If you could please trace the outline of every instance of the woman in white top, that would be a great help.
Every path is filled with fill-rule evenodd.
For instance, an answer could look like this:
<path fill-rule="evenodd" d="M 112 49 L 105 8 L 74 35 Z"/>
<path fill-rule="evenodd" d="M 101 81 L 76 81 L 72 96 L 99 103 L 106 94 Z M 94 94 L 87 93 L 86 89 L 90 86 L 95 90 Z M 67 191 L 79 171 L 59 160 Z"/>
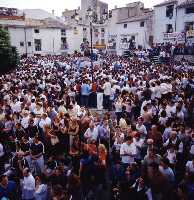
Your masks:
<path fill-rule="evenodd" d="M 41 183 L 41 180 L 39 176 L 36 176 L 35 179 L 35 186 L 36 184 L 35 188 L 35 192 L 34 194 L 35 200 L 47 200 L 47 185 Z"/>
<path fill-rule="evenodd" d="M 122 117 L 122 109 L 123 103 L 122 105 L 122 100 L 119 96 L 115 104 L 115 113 L 117 117 L 117 125 Z"/>

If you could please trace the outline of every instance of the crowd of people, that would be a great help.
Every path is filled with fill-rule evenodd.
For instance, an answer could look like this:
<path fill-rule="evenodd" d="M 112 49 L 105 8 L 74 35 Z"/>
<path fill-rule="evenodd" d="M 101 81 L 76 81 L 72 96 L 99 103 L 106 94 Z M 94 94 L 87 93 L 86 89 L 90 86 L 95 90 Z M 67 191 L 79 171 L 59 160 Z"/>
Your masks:
<path fill-rule="evenodd" d="M 92 67 L 79 67 L 80 59 L 79 55 L 57 56 L 35 56 L 21 59 L 20 66 L 14 71 L 0 76 L 0 187 L 0 200 L 11 200 L 83 200 L 88 199 L 100 200 L 104 199 L 121 200 L 129 199 L 140 200 L 194 200 L 194 78 L 193 66 L 185 61 L 176 62 L 172 59 L 157 65 L 150 58 L 150 51 L 144 50 L 137 50 L 131 58 L 109 55 L 100 56 L 100 64 Z"/>

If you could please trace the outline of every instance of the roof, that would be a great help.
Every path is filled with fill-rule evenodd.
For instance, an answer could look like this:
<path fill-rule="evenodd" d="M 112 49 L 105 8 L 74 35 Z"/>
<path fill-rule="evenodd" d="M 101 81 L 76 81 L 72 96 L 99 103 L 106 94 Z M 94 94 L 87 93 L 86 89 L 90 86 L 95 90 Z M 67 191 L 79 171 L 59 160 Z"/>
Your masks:
<path fill-rule="evenodd" d="M 194 0 L 188 0 L 178 5 L 178 8 L 183 8 L 189 6 L 194 5 Z"/>
<path fill-rule="evenodd" d="M 154 6 L 154 7 L 158 7 L 163 6 L 170 4 L 174 4 L 177 3 L 177 0 L 167 0 L 163 2 Z"/>
<path fill-rule="evenodd" d="M 153 12 L 154 11 L 151 11 L 147 13 L 143 13 L 142 15 L 131 17 L 130 18 L 119 21 L 116 23 L 119 24 L 129 22 L 142 21 L 147 19 L 152 16 Z"/>
<path fill-rule="evenodd" d="M 52 14 L 42 9 L 24 9 L 23 11 L 25 14 L 26 18 L 37 19 L 37 20 L 41 20 L 49 18 L 57 19 L 55 18 L 57 17 Z"/>
<path fill-rule="evenodd" d="M 33 27 L 48 28 L 65 28 L 65 24 L 64 24 L 57 20 L 50 18 L 48 18 L 43 20 L 31 19 L 26 19 L 26 26 L 29 27 Z"/>

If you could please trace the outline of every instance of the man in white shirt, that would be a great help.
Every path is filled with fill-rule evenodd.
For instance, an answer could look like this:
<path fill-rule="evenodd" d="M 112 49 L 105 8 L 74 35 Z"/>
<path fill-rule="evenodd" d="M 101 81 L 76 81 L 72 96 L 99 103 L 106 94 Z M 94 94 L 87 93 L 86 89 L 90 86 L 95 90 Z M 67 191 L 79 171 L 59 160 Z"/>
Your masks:
<path fill-rule="evenodd" d="M 111 83 L 110 83 L 108 78 L 107 77 L 106 81 L 103 86 L 104 94 L 104 109 L 110 109 L 110 102 L 111 88 Z"/>
<path fill-rule="evenodd" d="M 139 133 L 141 134 L 141 138 L 143 138 L 147 136 L 147 130 L 144 124 L 143 123 L 143 119 L 144 118 L 140 117 L 139 116 L 138 121 L 136 125 L 136 128 Z"/>
<path fill-rule="evenodd" d="M 24 129 L 27 129 L 29 124 L 29 118 L 30 120 L 29 114 L 27 110 L 24 110 L 22 114 L 23 114 L 23 117 L 21 121 L 21 124 Z"/>
<path fill-rule="evenodd" d="M 40 122 L 39 123 L 39 127 L 43 129 L 44 131 L 45 126 L 49 126 L 50 128 L 51 124 L 51 119 L 46 115 L 48 114 L 44 113 L 41 118 Z"/>
<path fill-rule="evenodd" d="M 95 140 L 96 141 L 98 137 L 98 129 L 94 124 L 92 121 L 89 125 L 89 127 L 86 131 L 84 135 L 84 138 L 87 140 Z"/>
<path fill-rule="evenodd" d="M 128 166 L 134 162 L 134 157 L 136 156 L 137 150 L 135 144 L 133 142 L 133 138 L 130 136 L 129 135 L 126 139 L 126 143 L 125 141 L 121 146 L 120 151 L 120 155 L 122 160 L 122 164 L 126 167 Z"/>
<path fill-rule="evenodd" d="M 28 168 L 25 168 L 23 171 L 23 176 L 24 176 L 22 188 L 22 199 L 26 200 L 30 200 L 34 199 L 35 185 L 35 180 L 31 173 L 30 172 Z"/>

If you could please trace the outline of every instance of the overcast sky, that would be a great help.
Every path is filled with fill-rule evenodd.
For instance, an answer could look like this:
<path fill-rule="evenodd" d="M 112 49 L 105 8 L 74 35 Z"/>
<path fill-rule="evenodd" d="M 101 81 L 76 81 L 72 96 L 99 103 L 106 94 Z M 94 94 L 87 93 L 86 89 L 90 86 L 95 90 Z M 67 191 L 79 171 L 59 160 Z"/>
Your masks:
<path fill-rule="evenodd" d="M 61 15 L 61 12 L 65 9 L 74 9 L 81 5 L 81 0 L 0 0 L 0 6 L 11 7 L 20 8 L 18 9 L 33 8 L 40 8 L 46 10 L 50 12 L 54 9 L 57 15 Z M 128 3 L 136 1 L 137 0 L 103 0 L 103 1 L 108 3 L 109 5 L 109 9 L 114 8 L 115 5 L 119 6 L 119 7 L 123 6 Z M 165 0 L 142 0 L 143 3 L 144 1 L 145 7 L 153 7 L 153 5 L 155 5 Z"/>

